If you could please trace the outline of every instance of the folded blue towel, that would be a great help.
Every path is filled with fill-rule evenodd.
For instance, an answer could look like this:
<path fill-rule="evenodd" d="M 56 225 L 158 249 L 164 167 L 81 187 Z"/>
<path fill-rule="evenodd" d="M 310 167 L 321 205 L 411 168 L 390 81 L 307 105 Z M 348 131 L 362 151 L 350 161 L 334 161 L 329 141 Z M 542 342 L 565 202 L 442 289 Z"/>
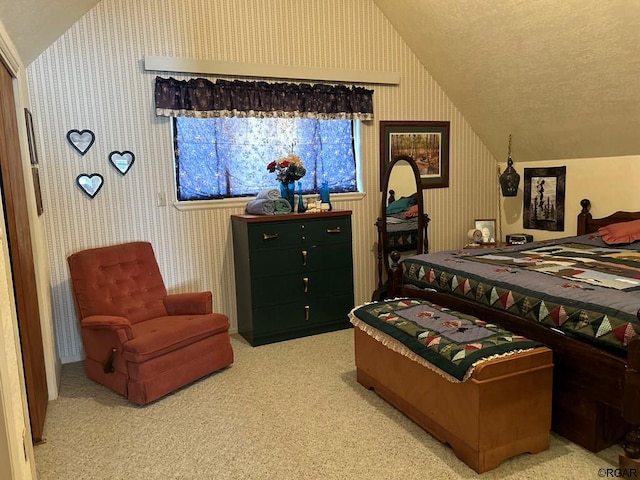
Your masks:
<path fill-rule="evenodd" d="M 275 200 L 279 198 L 281 198 L 280 190 L 277 188 L 274 188 L 270 189 L 262 190 L 257 194 L 256 199 L 264 199 Z"/>
<path fill-rule="evenodd" d="M 248 202 L 245 209 L 246 213 L 257 215 L 273 215 L 275 212 L 275 201 L 267 199 L 257 199 Z"/>
<path fill-rule="evenodd" d="M 275 212 L 274 212 L 276 215 L 281 214 L 287 214 L 292 212 L 293 210 L 292 205 L 285 199 L 281 198 L 274 200 L 275 204 Z"/>

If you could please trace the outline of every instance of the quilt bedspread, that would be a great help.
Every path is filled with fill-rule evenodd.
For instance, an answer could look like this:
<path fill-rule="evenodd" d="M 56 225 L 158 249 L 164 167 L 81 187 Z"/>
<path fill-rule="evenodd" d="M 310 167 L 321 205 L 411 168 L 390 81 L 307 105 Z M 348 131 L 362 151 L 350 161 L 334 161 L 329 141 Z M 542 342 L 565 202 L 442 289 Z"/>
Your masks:
<path fill-rule="evenodd" d="M 391 250 L 403 251 L 416 250 L 418 239 L 418 221 L 416 217 L 406 219 L 399 215 L 389 215 L 387 218 L 387 248 Z"/>
<path fill-rule="evenodd" d="M 625 246 L 608 247 L 595 233 L 552 241 L 538 242 L 520 246 L 491 249 L 449 251 L 413 256 L 403 260 L 404 282 L 422 288 L 428 288 L 462 297 L 497 309 L 504 310 L 569 335 L 576 337 L 617 354 L 626 355 L 626 348 L 630 340 L 640 332 L 640 323 L 636 315 L 640 305 L 640 247 L 637 243 Z"/>
<path fill-rule="evenodd" d="M 352 323 L 372 336 L 384 342 L 377 332 L 381 332 L 397 342 L 387 346 L 409 357 L 416 359 L 397 345 L 402 346 L 425 361 L 423 364 L 452 381 L 463 381 L 470 377 L 476 365 L 489 359 L 525 351 L 542 345 L 519 335 L 514 334 L 498 326 L 468 315 L 441 307 L 425 300 L 406 298 L 371 303 L 355 308 L 350 315 Z"/>

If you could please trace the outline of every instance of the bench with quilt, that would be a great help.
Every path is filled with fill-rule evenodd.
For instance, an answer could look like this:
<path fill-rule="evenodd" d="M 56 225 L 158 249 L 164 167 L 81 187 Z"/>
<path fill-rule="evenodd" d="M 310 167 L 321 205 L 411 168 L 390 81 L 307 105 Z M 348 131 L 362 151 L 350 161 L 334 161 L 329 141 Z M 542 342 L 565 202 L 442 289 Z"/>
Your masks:
<path fill-rule="evenodd" d="M 363 386 L 374 389 L 376 393 L 415 421 L 438 439 L 450 445 L 457 457 L 479 473 L 496 468 L 503 460 L 525 452 L 536 453 L 548 449 L 551 420 L 552 352 L 541 344 L 510 332 L 498 326 L 462 313 L 440 307 L 425 300 L 406 298 L 369 303 L 355 308 L 349 315 L 354 327 L 357 379 Z"/>

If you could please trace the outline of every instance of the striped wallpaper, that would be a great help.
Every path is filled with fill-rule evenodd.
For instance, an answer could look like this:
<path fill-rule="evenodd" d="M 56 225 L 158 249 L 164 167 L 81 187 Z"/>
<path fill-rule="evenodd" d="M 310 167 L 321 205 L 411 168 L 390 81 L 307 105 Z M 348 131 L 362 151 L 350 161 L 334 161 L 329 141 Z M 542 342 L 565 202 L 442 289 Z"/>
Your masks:
<path fill-rule="evenodd" d="M 68 279 L 67 255 L 80 249 L 131 240 L 151 240 L 169 292 L 212 290 L 215 310 L 229 314 L 234 332 L 237 328 L 230 214 L 243 212 L 241 207 L 180 212 L 172 206 L 156 207 L 156 194 L 163 191 L 170 199 L 174 191 L 170 120 L 154 116 L 153 82 L 157 72 L 143 71 L 144 55 L 152 55 L 334 69 L 355 69 L 400 72 L 401 80 L 398 86 L 374 86 L 375 121 L 363 124 L 363 175 L 366 197 L 354 202 L 331 198 L 336 208 L 353 210 L 356 303 L 367 301 L 376 285 L 376 231 L 374 225 L 380 206 L 378 120 L 447 120 L 451 122 L 450 188 L 426 190 L 425 207 L 431 218 L 430 244 L 433 251 L 462 245 L 474 218 L 491 218 L 497 215 L 496 162 L 468 124 L 371 0 L 102 0 L 26 69 L 41 165 L 41 177 L 51 274 L 51 290 L 57 347 L 63 364 L 84 358 Z M 95 134 L 95 144 L 83 157 L 73 150 L 64 137 L 69 129 L 91 129 Z M 87 198 L 74 183 L 80 173 L 99 173 L 104 176 L 104 186 L 94 199 Z M 107 161 L 109 152 L 131 150 L 137 158 L 132 168 L 124 177 Z M 186 77 L 168 72 L 158 73 L 165 76 Z"/>

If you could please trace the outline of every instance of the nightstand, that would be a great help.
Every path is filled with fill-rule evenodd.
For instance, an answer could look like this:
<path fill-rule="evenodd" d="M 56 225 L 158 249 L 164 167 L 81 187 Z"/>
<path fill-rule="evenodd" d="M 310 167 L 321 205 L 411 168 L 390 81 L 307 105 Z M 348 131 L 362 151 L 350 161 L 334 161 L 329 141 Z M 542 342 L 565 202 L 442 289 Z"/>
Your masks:
<path fill-rule="evenodd" d="M 464 245 L 463 249 L 477 249 L 498 248 L 509 246 L 503 242 L 494 242 L 492 243 L 488 243 L 468 244 Z"/>

